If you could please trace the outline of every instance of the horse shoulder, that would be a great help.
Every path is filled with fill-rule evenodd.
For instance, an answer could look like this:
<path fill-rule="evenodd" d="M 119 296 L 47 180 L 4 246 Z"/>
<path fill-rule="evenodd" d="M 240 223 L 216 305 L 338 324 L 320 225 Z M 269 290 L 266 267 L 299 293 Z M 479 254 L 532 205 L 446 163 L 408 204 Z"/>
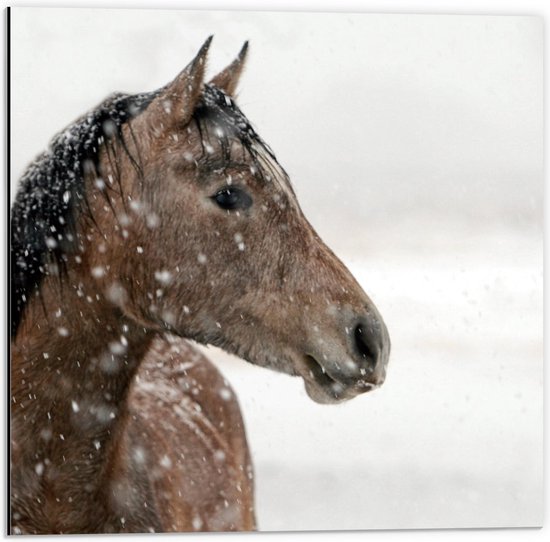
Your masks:
<path fill-rule="evenodd" d="M 120 510 L 128 512 L 125 521 L 128 530 L 197 531 L 212 531 L 251 530 L 255 528 L 252 469 L 241 412 L 234 392 L 214 365 L 187 341 L 170 337 L 159 337 L 153 343 L 143 360 L 129 392 L 127 418 L 117 466 L 114 470 L 112 486 L 116 488 L 112 493 Z"/>

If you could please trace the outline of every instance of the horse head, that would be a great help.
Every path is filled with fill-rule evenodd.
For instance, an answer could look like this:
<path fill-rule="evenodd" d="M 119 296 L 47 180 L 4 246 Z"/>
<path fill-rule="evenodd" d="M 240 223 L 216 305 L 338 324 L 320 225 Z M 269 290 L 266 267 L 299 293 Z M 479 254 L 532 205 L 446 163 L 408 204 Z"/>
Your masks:
<path fill-rule="evenodd" d="M 205 72 L 209 38 L 189 65 L 171 82 L 156 92 L 121 129 L 121 137 L 106 143 L 98 169 L 91 172 L 88 181 L 90 193 L 108 192 L 108 206 L 99 195 L 93 210 L 95 222 L 103 224 L 103 235 L 95 241 L 101 250 L 89 251 L 86 266 L 107 297 L 128 317 L 144 326 L 220 347 L 252 363 L 303 378 L 308 395 L 319 403 L 333 403 L 349 399 L 380 386 L 384 382 L 390 347 L 389 335 L 380 313 L 346 267 L 323 242 L 303 214 L 287 174 L 236 104 L 235 91 L 246 57 L 246 44 L 234 62 L 206 84 Z M 94 224 L 90 224 L 89 238 L 94 238 Z"/>

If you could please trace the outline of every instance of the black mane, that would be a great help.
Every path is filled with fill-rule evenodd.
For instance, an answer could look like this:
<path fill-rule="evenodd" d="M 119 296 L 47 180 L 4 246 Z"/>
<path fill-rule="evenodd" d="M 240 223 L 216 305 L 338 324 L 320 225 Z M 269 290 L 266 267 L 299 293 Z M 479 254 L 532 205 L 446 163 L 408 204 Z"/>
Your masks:
<path fill-rule="evenodd" d="M 47 151 L 36 158 L 28 167 L 20 181 L 17 195 L 11 210 L 11 227 L 10 268 L 12 284 L 10 304 L 11 336 L 15 337 L 25 307 L 31 295 L 35 294 L 43 277 L 47 272 L 47 264 L 53 262 L 63 268 L 65 253 L 74 241 L 74 226 L 78 206 L 86 205 L 86 196 L 84 188 L 84 169 L 93 166 L 98 171 L 99 152 L 102 142 L 115 138 L 122 139 L 122 125 L 145 109 L 157 93 L 148 93 L 133 96 L 122 94 L 113 95 L 53 138 Z"/>

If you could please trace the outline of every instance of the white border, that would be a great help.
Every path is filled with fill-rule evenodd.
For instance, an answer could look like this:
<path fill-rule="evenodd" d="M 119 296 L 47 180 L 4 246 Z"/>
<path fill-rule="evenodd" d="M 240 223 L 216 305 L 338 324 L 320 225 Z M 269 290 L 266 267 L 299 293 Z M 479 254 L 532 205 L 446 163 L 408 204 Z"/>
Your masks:
<path fill-rule="evenodd" d="M 119 0 L 111 2 L 98 0 L 54 2 L 43 0 L 27 2 L 15 0 L 11 2 L 2 1 L 1 7 L 78 7 L 232 10 L 281 11 L 365 12 L 378 13 L 422 13 L 498 15 L 541 15 L 547 22 L 550 12 L 550 3 L 546 0 L 358 0 L 179 0 Z M 243 541 L 265 539 L 273 542 L 298 540 L 302 541 L 330 541 L 334 540 L 357 541 L 368 537 L 369 542 L 403 540 L 414 542 L 422 540 L 493 541 L 524 540 L 528 541 L 545 539 L 549 535 L 548 527 L 538 530 L 517 529 L 499 530 L 379 531 L 308 533 L 277 533 L 214 535 L 164 535 L 173 540 L 191 536 L 195 539 L 207 541 L 214 540 Z M 0 448 L 0 488 L 1 532 L 5 537 L 7 505 L 5 492 L 6 460 L 7 439 Z M 2 227 L 0 238 L 0 254 L 6 254 L 6 190 L 7 180 L 4 176 L 4 187 L 0 209 L 0 223 Z M 1 265 L 0 306 L 5 316 L 6 298 L 6 265 Z M 0 155 L 1 169 L 5 172 L 5 106 L 0 113 L 3 129 L 1 135 L 3 151 Z M 6 54 L 5 39 L 5 13 L 3 13 L 1 49 L 5 67 Z M 548 44 L 545 38 L 544 47 L 544 82 L 546 90 L 546 73 Z M 545 106 L 544 139 L 546 157 L 548 149 L 548 132 Z M 6 385 L 2 385 L 0 404 L 4 407 L 7 403 Z M 6 353 L 7 328 L 7 323 L 2 326 L 3 350 Z M 548 517 L 548 504 L 545 475 L 545 517 Z M 5 435 L 5 411 L 2 407 L 3 430 Z M 4 82 L 2 98 L 5 104 L 6 91 Z M 547 400 L 544 406 L 545 421 L 547 418 Z M 545 461 L 547 458 L 546 435 L 545 436 Z M 545 215 L 545 233 L 549 223 Z M 3 362 L 7 365 L 6 356 L 2 356 Z M 543 329 L 547 329 L 546 317 Z M 4 365 L 2 375 L 6 374 Z M 547 384 L 545 371 L 545 390 Z"/>
<path fill-rule="evenodd" d="M 547 11 L 544 0 L 404 0 L 242 0 L 117 0 L 110 2 L 106 0 L 76 0 L 60 2 L 41 0 L 27 2 L 15 0 L 11 2 L 2 1 L 2 7 L 84 7 L 146 9 L 178 9 L 276 11 L 356 12 L 385 13 L 430 13 L 453 14 L 534 15 L 545 15 Z"/>

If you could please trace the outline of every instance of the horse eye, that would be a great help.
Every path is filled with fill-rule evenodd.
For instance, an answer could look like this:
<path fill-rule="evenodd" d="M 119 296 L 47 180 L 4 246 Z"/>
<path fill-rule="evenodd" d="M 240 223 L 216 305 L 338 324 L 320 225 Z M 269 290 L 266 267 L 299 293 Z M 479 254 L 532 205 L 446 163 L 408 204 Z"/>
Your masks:
<path fill-rule="evenodd" d="M 220 190 L 212 197 L 220 208 L 227 210 L 243 210 L 249 208 L 252 204 L 252 198 L 242 189 L 235 187 L 228 187 Z"/>

